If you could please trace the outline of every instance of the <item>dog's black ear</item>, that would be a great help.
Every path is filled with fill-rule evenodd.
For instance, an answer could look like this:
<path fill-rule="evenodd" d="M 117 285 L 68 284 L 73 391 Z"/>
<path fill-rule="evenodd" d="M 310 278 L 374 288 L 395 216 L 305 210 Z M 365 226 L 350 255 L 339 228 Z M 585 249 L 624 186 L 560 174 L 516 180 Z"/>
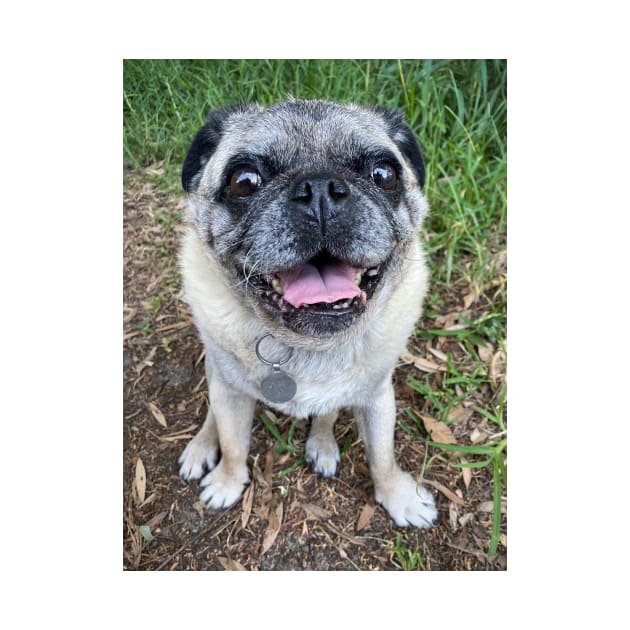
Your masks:
<path fill-rule="evenodd" d="M 379 110 L 390 130 L 390 135 L 400 150 L 409 162 L 416 175 L 420 188 L 423 188 L 425 181 L 425 166 L 418 140 L 400 112 L 394 110 L 384 109 Z"/>
<path fill-rule="evenodd" d="M 191 192 L 196 189 L 202 169 L 208 161 L 218 144 L 222 134 L 223 124 L 226 118 L 223 110 L 209 113 L 205 124 L 196 134 L 188 150 L 182 169 L 181 177 L 183 189 L 187 192 Z"/>
<path fill-rule="evenodd" d="M 198 184 L 202 169 L 208 161 L 216 149 L 223 133 L 225 123 L 232 115 L 239 114 L 251 108 L 246 105 L 240 105 L 210 112 L 204 125 L 196 134 L 189 149 L 184 162 L 181 175 L 182 185 L 186 192 L 191 192 L 195 190 Z"/>

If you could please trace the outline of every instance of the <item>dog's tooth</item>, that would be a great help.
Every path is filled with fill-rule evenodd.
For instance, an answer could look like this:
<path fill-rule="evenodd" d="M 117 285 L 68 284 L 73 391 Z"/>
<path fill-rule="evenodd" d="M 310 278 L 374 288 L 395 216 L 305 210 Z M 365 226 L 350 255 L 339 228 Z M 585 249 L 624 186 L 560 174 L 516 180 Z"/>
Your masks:
<path fill-rule="evenodd" d="M 344 302 L 336 303 L 332 304 L 332 309 L 337 310 L 347 309 L 350 305 L 350 300 L 345 300 Z"/>
<path fill-rule="evenodd" d="M 271 280 L 271 285 L 276 292 L 281 295 L 283 295 L 284 290 L 283 289 L 282 284 L 279 278 L 275 277 Z"/>
<path fill-rule="evenodd" d="M 358 271 L 354 278 L 354 281 L 357 286 L 360 285 L 362 278 L 362 272 Z"/>
<path fill-rule="evenodd" d="M 368 270 L 367 270 L 366 274 L 368 277 L 372 277 L 376 276 L 379 272 L 379 268 L 377 267 L 376 267 Z"/>

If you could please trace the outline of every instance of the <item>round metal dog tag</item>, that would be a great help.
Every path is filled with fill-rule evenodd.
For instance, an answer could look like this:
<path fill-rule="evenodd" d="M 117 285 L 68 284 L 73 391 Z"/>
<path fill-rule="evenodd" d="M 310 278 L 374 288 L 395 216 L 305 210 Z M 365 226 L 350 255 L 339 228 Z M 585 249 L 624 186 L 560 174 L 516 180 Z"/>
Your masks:
<path fill-rule="evenodd" d="M 261 383 L 261 390 L 264 397 L 271 402 L 278 403 L 282 403 L 287 402 L 295 396 L 297 386 L 294 380 L 284 372 L 275 369 L 269 376 L 265 377 Z"/>

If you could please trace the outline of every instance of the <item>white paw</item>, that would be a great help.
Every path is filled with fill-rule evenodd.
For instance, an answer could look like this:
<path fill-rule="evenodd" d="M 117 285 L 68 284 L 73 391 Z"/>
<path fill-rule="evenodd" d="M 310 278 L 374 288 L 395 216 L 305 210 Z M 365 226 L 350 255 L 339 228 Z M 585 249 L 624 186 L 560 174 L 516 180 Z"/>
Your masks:
<path fill-rule="evenodd" d="M 340 460 L 340 456 L 338 446 L 333 436 L 327 437 L 319 435 L 309 437 L 305 446 L 305 459 L 312 471 L 319 474 L 324 477 L 330 477 L 335 475 L 338 470 Z"/>
<path fill-rule="evenodd" d="M 211 472 L 206 475 L 201 482 L 201 486 L 205 488 L 200 495 L 201 501 L 206 504 L 207 509 L 214 510 L 228 508 L 239 500 L 249 482 L 249 475 L 246 467 L 238 475 L 229 475 L 225 472 L 221 461 L 218 466 Z"/>
<path fill-rule="evenodd" d="M 218 457 L 218 446 L 208 440 L 200 433 L 190 441 L 177 462 L 181 464 L 179 472 L 180 476 L 187 481 L 199 479 L 208 471 L 212 470 L 216 465 Z"/>
<path fill-rule="evenodd" d="M 425 488 L 417 484 L 415 480 L 410 474 L 399 471 L 389 488 L 385 490 L 381 489 L 376 491 L 375 498 L 387 511 L 396 524 L 402 527 L 410 525 L 421 528 L 429 528 L 437 521 L 437 512 L 432 494 Z"/>

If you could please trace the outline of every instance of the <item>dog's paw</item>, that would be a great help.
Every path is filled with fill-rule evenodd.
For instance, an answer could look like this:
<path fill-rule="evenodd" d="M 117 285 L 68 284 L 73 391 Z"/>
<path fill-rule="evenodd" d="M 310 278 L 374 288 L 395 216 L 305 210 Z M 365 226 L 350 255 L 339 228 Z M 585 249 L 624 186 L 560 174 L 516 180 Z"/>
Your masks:
<path fill-rule="evenodd" d="M 228 508 L 238 501 L 242 495 L 246 486 L 249 484 L 249 476 L 246 466 L 239 474 L 233 475 L 227 475 L 221 461 L 218 466 L 204 477 L 201 482 L 201 486 L 205 488 L 200 495 L 201 500 L 209 510 L 215 510 Z"/>
<path fill-rule="evenodd" d="M 218 446 L 200 433 L 187 444 L 178 461 L 180 465 L 179 473 L 181 477 L 187 481 L 200 479 L 205 473 L 212 470 L 216 465 L 218 457 Z"/>
<path fill-rule="evenodd" d="M 333 436 L 316 435 L 308 438 L 305 447 L 305 459 L 312 471 L 319 474 L 323 477 L 330 477 L 335 475 L 338 471 L 340 459 L 340 455 L 338 446 Z"/>
<path fill-rule="evenodd" d="M 397 525 L 403 527 L 410 525 L 421 528 L 429 528 L 437 521 L 437 512 L 432 494 L 425 488 L 417 484 L 413 477 L 408 473 L 399 471 L 394 480 L 387 490 L 377 489 L 375 495 L 376 501 L 384 507 Z"/>

